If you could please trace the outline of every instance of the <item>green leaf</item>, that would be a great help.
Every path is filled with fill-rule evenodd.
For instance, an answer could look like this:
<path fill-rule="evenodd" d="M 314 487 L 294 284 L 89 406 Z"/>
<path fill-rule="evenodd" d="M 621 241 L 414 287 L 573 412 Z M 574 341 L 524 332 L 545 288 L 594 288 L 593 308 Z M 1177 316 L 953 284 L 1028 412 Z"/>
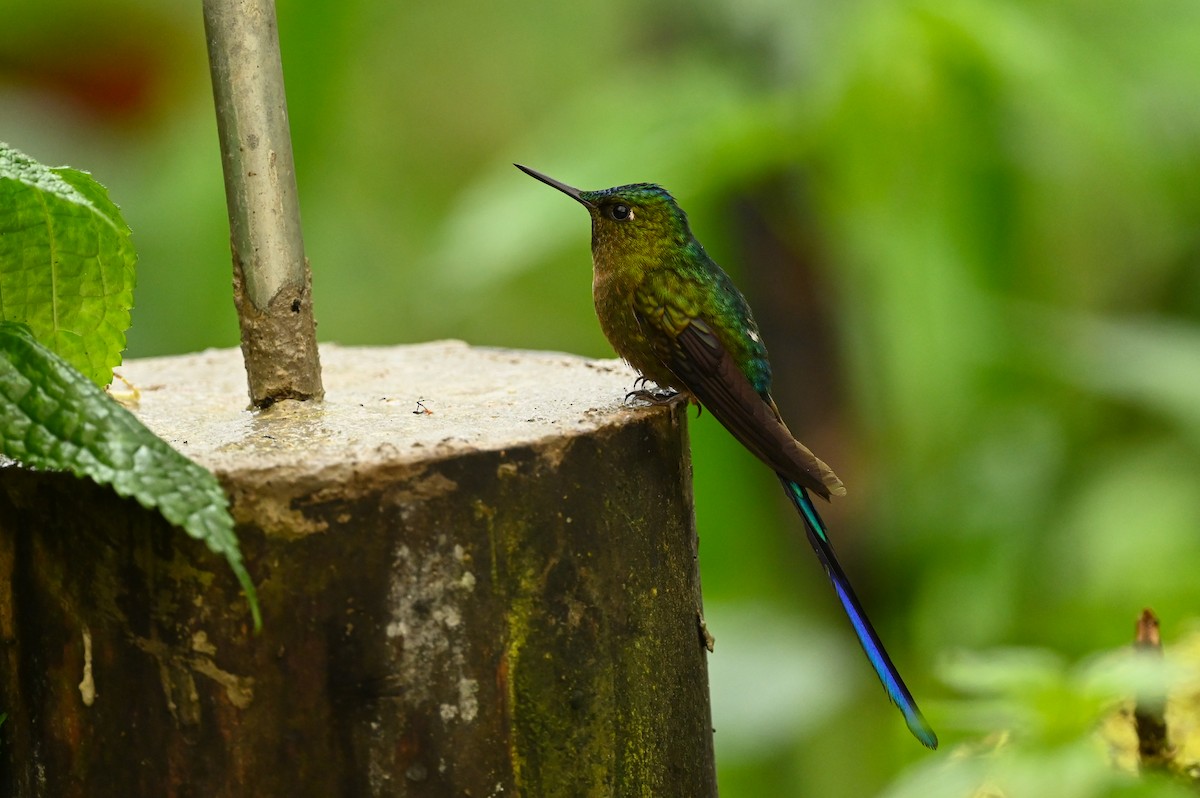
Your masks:
<path fill-rule="evenodd" d="M 39 342 L 24 325 L 0 321 L 0 411 L 0 452 L 26 466 L 68 471 L 111 487 L 121 496 L 132 497 L 207 545 L 212 551 L 224 555 L 247 595 L 256 629 L 262 625 L 254 587 L 244 567 L 226 497 L 212 473 L 186 458 L 145 427 L 137 418 Z"/>
<path fill-rule="evenodd" d="M 108 384 L 125 348 L 134 288 L 136 255 L 130 239 L 130 230 L 104 188 L 84 172 L 64 167 L 49 168 L 0 142 L 0 320 L 26 323 L 41 341 L 100 386 Z"/>

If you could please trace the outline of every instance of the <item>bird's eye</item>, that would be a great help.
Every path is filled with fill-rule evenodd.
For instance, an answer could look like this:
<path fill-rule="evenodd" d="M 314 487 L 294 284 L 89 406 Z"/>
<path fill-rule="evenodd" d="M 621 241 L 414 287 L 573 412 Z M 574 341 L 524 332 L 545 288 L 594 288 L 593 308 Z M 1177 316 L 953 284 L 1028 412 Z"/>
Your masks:
<path fill-rule="evenodd" d="M 622 203 L 618 203 L 609 207 L 609 214 L 611 218 L 618 221 L 622 221 L 633 218 L 633 214 L 632 210 L 629 206 Z"/>

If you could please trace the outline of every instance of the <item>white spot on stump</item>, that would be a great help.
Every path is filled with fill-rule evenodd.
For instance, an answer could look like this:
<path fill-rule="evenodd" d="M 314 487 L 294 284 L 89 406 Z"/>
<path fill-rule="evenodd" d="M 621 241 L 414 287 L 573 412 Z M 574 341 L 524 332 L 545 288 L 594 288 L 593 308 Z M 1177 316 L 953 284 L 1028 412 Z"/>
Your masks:
<path fill-rule="evenodd" d="M 96 692 L 93 674 L 92 649 L 92 640 L 89 628 L 85 625 L 82 630 L 82 636 L 84 651 L 83 677 L 78 687 L 84 705 L 90 707 L 95 703 Z"/>

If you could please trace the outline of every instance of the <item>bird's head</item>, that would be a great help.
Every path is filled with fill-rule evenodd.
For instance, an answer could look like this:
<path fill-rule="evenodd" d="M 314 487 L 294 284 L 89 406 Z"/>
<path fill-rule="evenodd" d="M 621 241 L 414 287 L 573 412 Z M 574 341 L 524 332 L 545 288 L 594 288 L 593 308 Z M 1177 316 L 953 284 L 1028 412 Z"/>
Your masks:
<path fill-rule="evenodd" d="M 592 220 L 592 248 L 598 264 L 609 259 L 630 257 L 645 258 L 661 257 L 665 248 L 684 248 L 692 239 L 686 215 L 667 191 L 656 184 L 640 183 L 592 191 L 582 191 L 526 167 L 516 164 L 525 173 L 573 198 L 587 208 Z"/>

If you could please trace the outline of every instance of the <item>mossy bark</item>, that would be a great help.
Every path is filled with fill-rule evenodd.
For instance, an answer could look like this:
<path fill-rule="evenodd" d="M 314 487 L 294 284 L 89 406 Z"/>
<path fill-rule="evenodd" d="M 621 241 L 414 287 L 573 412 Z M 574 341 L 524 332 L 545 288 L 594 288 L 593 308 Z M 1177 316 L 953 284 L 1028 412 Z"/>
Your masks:
<path fill-rule="evenodd" d="M 309 456 L 313 471 L 262 464 L 255 446 L 274 446 L 288 435 L 258 415 L 249 427 L 262 439 L 217 469 L 232 499 L 240 539 L 263 606 L 265 630 L 253 635 L 245 602 L 222 561 L 133 503 L 64 475 L 0 469 L 0 641 L 0 709 L 11 716 L 0 730 L 0 793 L 37 796 L 703 796 L 716 795 L 684 408 L 577 407 L 562 433 L 498 445 L 418 446 L 397 457 L 396 449 L 366 446 L 362 457 L 333 470 Z M 319 418 L 323 429 L 338 423 L 328 407 Z M 607 377 L 619 395 L 624 376 Z"/>

